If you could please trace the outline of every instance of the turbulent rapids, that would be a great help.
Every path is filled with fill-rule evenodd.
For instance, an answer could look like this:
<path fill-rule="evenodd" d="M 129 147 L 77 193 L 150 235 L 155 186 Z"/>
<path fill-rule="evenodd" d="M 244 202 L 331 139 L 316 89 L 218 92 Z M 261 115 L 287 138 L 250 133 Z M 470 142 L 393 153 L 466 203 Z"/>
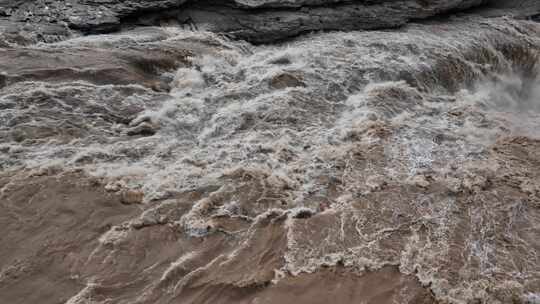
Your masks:
<path fill-rule="evenodd" d="M 167 303 L 540 303 L 540 26 L 531 10 L 527 19 L 501 15 L 507 7 L 495 5 L 484 11 L 480 9 L 388 29 L 307 33 L 261 46 L 220 33 L 170 24 L 139 26 L 131 14 L 120 32 L 86 35 L 66 29 L 66 35 L 52 40 L 6 31 L 0 37 L 0 219 L 4 232 L 0 239 L 0 303 L 64 303 L 68 304 Z M 210 9 L 202 5 L 185 11 Z M 240 1 L 255 7 L 254 1 Z"/>

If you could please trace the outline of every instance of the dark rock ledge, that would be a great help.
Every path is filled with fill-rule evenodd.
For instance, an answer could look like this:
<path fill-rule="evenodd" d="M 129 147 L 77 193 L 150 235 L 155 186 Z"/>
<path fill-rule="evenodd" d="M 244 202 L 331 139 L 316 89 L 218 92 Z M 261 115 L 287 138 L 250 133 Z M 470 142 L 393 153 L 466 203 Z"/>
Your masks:
<path fill-rule="evenodd" d="M 492 15 L 508 14 L 525 15 L 532 17 L 540 15 L 540 2 L 533 0 L 514 1 L 510 0 L 220 0 L 216 1 L 204 0 L 69 0 L 65 1 L 51 0 L 0 0 L 0 45 L 5 47 L 11 44 L 23 45 L 38 42 L 52 42 L 64 39 L 73 33 L 91 34 L 112 32 L 119 30 L 124 26 L 135 25 L 177 24 L 191 28 L 219 32 L 255 43 L 270 43 L 311 31 L 326 30 L 353 30 L 391 28 L 398 27 L 412 20 L 422 19 L 475 7 L 483 7 L 481 12 Z"/>
<path fill-rule="evenodd" d="M 267 43 L 297 35 L 305 32 L 321 30 L 348 30 L 386 28 L 401 26 L 411 19 L 420 19 L 451 11 L 456 11 L 469 8 L 483 4 L 486 0 L 328 0 L 220 0 L 216 1 L 176 0 L 71 0 L 64 1 L 50 0 L 29 1 L 25 0 L 0 0 L 0 31 L 4 36 L 4 43 L 28 44 L 38 41 L 51 42 L 64 39 L 72 31 L 89 34 L 117 31 L 125 24 L 154 24 L 167 21 L 196 28 L 226 33 L 236 38 L 243 39 L 256 43 Z"/>

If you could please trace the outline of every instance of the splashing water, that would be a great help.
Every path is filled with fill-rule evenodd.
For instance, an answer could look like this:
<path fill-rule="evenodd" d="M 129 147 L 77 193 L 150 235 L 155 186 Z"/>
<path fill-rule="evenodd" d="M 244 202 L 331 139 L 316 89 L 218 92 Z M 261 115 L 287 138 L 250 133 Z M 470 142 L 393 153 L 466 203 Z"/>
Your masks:
<path fill-rule="evenodd" d="M 461 19 L 444 25 L 411 25 L 406 30 L 315 34 L 276 46 L 254 46 L 206 33 L 170 30 L 168 41 L 196 44 L 199 52 L 190 59 L 190 65 L 163 76 L 172 79 L 170 93 L 157 93 L 136 85 L 97 86 L 82 82 L 63 84 L 25 82 L 6 87 L 1 91 L 0 135 L 6 139 L 2 145 L 1 168 L 62 166 L 83 168 L 96 176 L 125 180 L 131 187 L 143 189 L 147 202 L 169 198 L 178 193 L 203 189 L 215 189 L 175 222 L 197 238 L 212 233 L 216 216 L 247 217 L 255 223 L 283 211 L 288 218 L 286 264 L 279 270 L 284 273 L 312 272 L 323 265 L 344 265 L 367 270 L 398 264 L 402 272 L 415 275 L 441 299 L 455 303 L 496 297 L 481 292 L 486 284 L 499 291 L 511 285 L 516 294 L 535 289 L 526 283 L 540 273 L 537 253 L 516 254 L 531 244 L 531 236 L 519 229 L 538 224 L 538 213 L 528 202 L 478 191 L 473 202 L 458 193 L 489 188 L 489 175 L 503 167 L 491 150 L 502 138 L 523 136 L 535 141 L 540 135 L 540 81 L 536 64 L 530 70 L 504 50 L 509 44 L 537 56 L 540 44 L 537 27 L 503 19 L 478 22 Z M 155 127 L 151 136 L 128 136 L 130 130 L 145 123 Z M 303 225 L 290 219 L 319 213 L 320 218 Z M 499 245 L 503 228 L 512 239 L 511 249 Z M 74 44 L 104 43 L 79 37 Z M 314 229 L 317 220 L 328 227 L 321 232 Z M 67 125 L 58 128 L 48 127 L 60 119 Z M 536 293 L 527 293 L 529 303 L 536 303 Z M 15 125 L 23 132 L 18 135 L 7 130 Z M 84 121 L 66 132 L 75 118 Z M 438 183 L 447 185 L 439 189 L 423 191 Z M 518 223 L 507 223 L 507 218 L 515 218 Z M 310 244 L 308 240 L 320 240 L 320 244 Z M 459 263 L 451 260 L 462 254 Z M 184 262 L 180 258 L 172 268 Z"/>

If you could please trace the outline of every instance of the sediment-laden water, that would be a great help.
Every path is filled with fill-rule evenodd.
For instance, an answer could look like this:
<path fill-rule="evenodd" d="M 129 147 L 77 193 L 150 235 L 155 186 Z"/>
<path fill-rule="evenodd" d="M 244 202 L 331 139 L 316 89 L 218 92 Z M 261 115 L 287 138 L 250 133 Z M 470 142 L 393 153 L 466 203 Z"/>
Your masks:
<path fill-rule="evenodd" d="M 81 37 L 50 44 L 33 44 L 20 53 L 1 52 L 9 70 L 0 91 L 0 149 L 1 187 L 0 220 L 8 233 L 1 237 L 0 290 L 9 303 L 30 303 L 44 297 L 47 303 L 288 303 L 532 303 L 540 302 L 540 24 L 531 21 L 461 16 L 382 31 L 314 33 L 276 44 L 256 46 L 216 34 L 168 27 L 138 29 L 115 34 Z M 28 288 L 40 290 L 31 297 L 23 297 Z"/>

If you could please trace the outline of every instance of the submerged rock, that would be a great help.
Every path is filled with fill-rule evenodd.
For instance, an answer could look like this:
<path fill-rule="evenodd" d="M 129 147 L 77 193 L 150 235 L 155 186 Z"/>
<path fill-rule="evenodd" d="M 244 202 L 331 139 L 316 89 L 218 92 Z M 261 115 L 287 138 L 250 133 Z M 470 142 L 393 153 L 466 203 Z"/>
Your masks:
<path fill-rule="evenodd" d="M 140 135 L 145 136 L 151 136 L 155 134 L 158 131 L 159 127 L 152 123 L 148 122 L 144 122 L 140 124 L 131 128 L 127 129 L 126 134 L 130 136 Z"/>
<path fill-rule="evenodd" d="M 273 88 L 278 89 L 282 89 L 290 87 L 305 87 L 306 85 L 299 76 L 289 73 L 283 73 L 273 77 L 270 82 L 270 84 Z"/>

